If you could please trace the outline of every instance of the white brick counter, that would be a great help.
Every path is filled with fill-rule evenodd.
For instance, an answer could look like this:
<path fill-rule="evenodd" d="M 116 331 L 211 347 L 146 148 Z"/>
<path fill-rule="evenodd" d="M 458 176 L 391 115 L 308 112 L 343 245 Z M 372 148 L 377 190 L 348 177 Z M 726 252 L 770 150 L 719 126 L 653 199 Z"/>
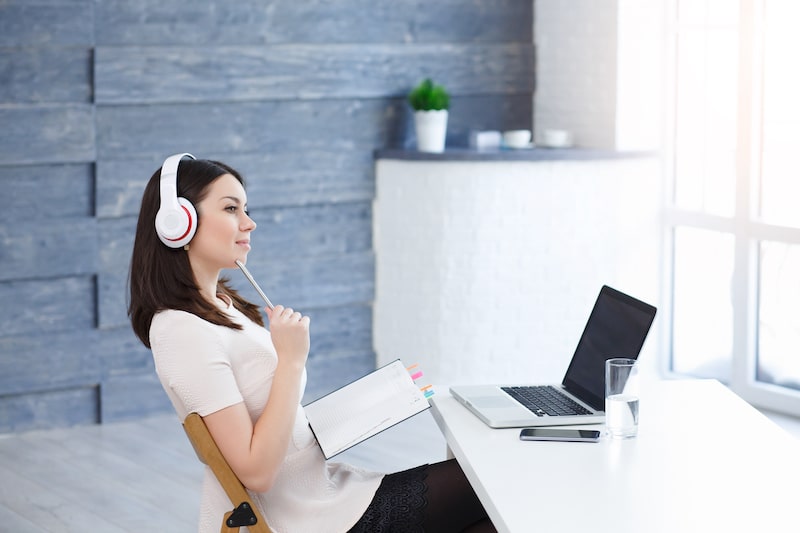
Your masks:
<path fill-rule="evenodd" d="M 379 159 L 376 164 L 376 200 L 374 206 L 374 245 L 376 253 L 376 293 L 374 315 L 374 343 L 379 366 L 399 357 L 408 364 L 419 362 L 430 383 L 458 383 L 540 379 L 560 381 L 601 285 L 605 283 L 658 306 L 661 250 L 659 165 L 654 158 L 565 161 L 426 161 Z M 659 329 L 657 319 L 641 357 L 654 370 Z"/>

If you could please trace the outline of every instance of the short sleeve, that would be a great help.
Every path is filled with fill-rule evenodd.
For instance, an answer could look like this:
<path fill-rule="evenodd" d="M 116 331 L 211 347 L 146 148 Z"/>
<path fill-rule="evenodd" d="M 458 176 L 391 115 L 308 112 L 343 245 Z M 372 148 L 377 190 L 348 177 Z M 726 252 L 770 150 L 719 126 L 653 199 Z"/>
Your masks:
<path fill-rule="evenodd" d="M 230 357 L 226 349 L 225 337 L 219 326 L 214 325 L 192 314 L 181 311 L 170 310 L 157 313 L 151 323 L 150 340 L 157 374 L 181 419 L 193 411 L 204 416 L 243 401 L 232 370 Z"/>

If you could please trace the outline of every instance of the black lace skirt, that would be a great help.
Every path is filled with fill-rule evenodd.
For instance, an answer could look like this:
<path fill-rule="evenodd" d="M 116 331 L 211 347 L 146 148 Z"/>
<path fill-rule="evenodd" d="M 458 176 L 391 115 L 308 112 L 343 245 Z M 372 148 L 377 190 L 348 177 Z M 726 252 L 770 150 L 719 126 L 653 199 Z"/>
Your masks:
<path fill-rule="evenodd" d="M 406 533 L 423 532 L 423 524 L 424 512 L 427 502 L 425 496 L 427 488 L 425 483 L 428 465 L 424 465 L 408 470 L 386 475 L 383 479 L 372 501 L 359 521 L 347 533 Z"/>

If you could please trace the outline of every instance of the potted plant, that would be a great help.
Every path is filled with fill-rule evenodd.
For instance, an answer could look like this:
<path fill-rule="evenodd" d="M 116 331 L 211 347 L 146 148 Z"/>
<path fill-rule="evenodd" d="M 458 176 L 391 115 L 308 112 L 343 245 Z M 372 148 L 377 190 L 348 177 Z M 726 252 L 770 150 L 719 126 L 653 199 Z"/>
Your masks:
<path fill-rule="evenodd" d="M 417 147 L 419 151 L 440 153 L 444 151 L 449 105 L 449 95 L 445 88 L 441 85 L 434 84 L 430 78 L 426 78 L 411 90 L 407 98 L 414 111 L 414 120 L 417 139 Z"/>

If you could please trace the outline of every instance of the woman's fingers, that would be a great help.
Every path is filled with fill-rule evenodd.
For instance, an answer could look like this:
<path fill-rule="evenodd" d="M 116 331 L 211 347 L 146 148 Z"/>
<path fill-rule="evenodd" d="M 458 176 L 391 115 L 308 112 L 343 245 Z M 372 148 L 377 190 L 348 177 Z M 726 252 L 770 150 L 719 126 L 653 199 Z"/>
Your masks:
<path fill-rule="evenodd" d="M 301 322 L 308 324 L 310 321 L 309 317 L 305 316 L 298 311 L 294 311 L 292 308 L 276 305 L 271 311 L 267 313 L 271 322 L 278 319 L 282 322 L 286 323 Z"/>

